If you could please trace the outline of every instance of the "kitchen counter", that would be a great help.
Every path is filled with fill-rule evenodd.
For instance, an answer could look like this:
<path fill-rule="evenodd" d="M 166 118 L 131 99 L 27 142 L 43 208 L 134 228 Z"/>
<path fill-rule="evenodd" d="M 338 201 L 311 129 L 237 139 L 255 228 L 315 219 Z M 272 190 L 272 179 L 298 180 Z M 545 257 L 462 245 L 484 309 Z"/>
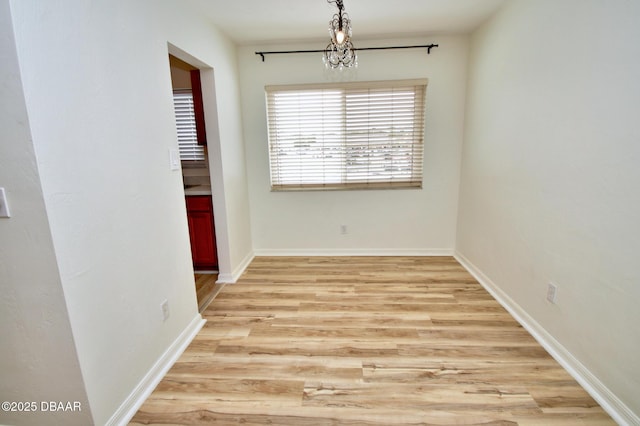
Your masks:
<path fill-rule="evenodd" d="M 209 185 L 198 185 L 194 186 L 185 186 L 185 187 L 184 191 L 186 196 L 212 195 L 211 194 L 211 186 Z"/>

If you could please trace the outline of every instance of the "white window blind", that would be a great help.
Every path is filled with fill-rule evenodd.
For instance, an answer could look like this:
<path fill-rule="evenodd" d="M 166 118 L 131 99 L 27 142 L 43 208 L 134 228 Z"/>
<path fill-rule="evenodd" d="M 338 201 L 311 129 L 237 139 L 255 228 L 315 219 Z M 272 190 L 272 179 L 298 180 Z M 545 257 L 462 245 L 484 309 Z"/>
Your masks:
<path fill-rule="evenodd" d="M 198 144 L 197 138 L 193 96 L 190 90 L 174 90 L 173 95 L 174 105 L 176 120 L 180 158 L 183 161 L 205 161 L 205 156 L 204 147 Z"/>
<path fill-rule="evenodd" d="M 269 151 L 272 190 L 422 187 L 425 96 L 427 79 L 411 80 L 292 86 L 266 86 Z"/>

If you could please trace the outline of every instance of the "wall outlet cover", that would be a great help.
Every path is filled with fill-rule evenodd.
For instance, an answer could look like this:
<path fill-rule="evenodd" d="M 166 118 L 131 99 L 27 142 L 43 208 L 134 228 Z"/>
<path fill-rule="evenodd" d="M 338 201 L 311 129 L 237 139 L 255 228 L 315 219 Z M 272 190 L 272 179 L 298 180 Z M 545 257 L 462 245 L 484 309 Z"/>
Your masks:
<path fill-rule="evenodd" d="M 8 218 L 10 217 L 10 213 L 8 203 L 6 197 L 6 193 L 4 188 L 0 187 L 0 218 Z"/>
<path fill-rule="evenodd" d="M 549 302 L 555 304 L 557 299 L 557 285 L 553 283 L 549 282 L 547 292 L 547 297 L 546 297 Z"/>
<path fill-rule="evenodd" d="M 176 149 L 170 149 L 169 152 L 169 158 L 170 168 L 173 172 L 180 169 L 180 155 L 178 150 Z"/>
<path fill-rule="evenodd" d="M 165 321 L 169 318 L 170 314 L 168 300 L 164 300 L 161 305 L 161 308 L 163 321 Z"/>

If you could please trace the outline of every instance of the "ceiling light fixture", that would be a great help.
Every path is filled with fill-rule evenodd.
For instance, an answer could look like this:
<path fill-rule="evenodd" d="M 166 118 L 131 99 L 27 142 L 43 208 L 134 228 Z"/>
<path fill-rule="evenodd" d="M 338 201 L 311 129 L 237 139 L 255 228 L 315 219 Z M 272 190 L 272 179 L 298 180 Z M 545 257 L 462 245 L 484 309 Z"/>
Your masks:
<path fill-rule="evenodd" d="M 357 66 L 357 56 L 351 40 L 352 31 L 351 26 L 351 21 L 347 13 L 343 13 L 344 7 L 342 0 L 327 0 L 328 3 L 335 3 L 338 9 L 338 13 L 334 14 L 333 18 L 329 23 L 329 31 L 331 39 L 324 52 L 323 60 L 326 66 L 332 68 L 340 68 Z"/>

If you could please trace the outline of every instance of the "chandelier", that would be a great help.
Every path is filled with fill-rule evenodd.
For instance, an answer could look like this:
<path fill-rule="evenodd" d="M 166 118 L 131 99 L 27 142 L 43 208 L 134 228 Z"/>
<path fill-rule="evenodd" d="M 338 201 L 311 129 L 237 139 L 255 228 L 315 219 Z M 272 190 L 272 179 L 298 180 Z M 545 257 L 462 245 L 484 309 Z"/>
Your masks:
<path fill-rule="evenodd" d="M 326 0 L 330 3 L 335 3 L 338 9 L 338 13 L 334 14 L 333 18 L 329 23 L 330 42 L 325 49 L 323 59 L 325 66 L 332 68 L 340 68 L 357 66 L 357 56 L 351 40 L 352 31 L 351 26 L 351 22 L 347 13 L 343 13 L 344 7 L 342 0 Z"/>

